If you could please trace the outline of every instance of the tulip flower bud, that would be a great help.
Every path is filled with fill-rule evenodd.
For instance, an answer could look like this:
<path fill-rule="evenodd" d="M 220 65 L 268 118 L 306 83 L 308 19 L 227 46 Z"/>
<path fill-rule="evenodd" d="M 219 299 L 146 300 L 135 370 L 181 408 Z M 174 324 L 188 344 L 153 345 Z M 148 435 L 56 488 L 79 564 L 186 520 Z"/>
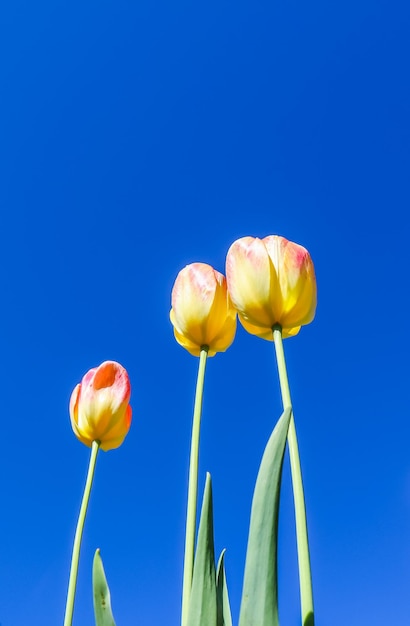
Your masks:
<path fill-rule="evenodd" d="M 75 387 L 70 400 L 70 417 L 73 430 L 78 439 L 89 447 L 95 441 L 99 442 L 101 448 L 105 451 L 119 447 L 127 434 L 131 424 L 132 410 L 129 404 L 130 394 L 130 382 L 127 372 L 119 363 L 112 361 L 105 361 L 99 367 L 91 369 L 85 374 L 80 384 Z"/>
<path fill-rule="evenodd" d="M 226 269 L 228 288 L 231 299 L 238 312 L 241 323 L 248 332 L 268 340 L 273 340 L 272 327 L 278 323 L 282 328 L 283 338 L 298 334 L 301 326 L 313 321 L 316 307 L 316 282 L 313 263 L 307 249 L 280 236 L 273 235 L 261 239 L 250 237 L 243 237 L 232 244 L 227 254 Z"/>
<path fill-rule="evenodd" d="M 172 291 L 172 308 L 170 314 L 170 318 L 174 328 L 174 334 L 177 342 L 195 356 L 199 356 L 201 347 L 208 346 L 208 356 L 212 356 L 219 352 L 223 352 L 232 344 L 236 330 L 236 312 L 232 305 L 227 291 L 226 280 L 224 276 L 209 265 L 202 263 L 194 263 L 187 266 L 179 272 Z"/>

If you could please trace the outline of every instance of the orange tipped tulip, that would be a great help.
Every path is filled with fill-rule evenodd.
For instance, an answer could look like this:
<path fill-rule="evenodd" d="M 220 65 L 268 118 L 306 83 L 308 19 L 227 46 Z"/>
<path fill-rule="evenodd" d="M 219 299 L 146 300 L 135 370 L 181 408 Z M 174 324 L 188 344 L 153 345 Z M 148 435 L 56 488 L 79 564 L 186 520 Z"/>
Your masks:
<path fill-rule="evenodd" d="M 174 328 L 174 334 L 177 342 L 195 356 L 199 356 L 202 347 L 208 347 L 208 355 L 212 356 L 219 352 L 223 352 L 232 344 L 236 330 L 236 312 L 232 305 L 227 291 L 226 280 L 224 276 L 209 265 L 202 263 L 194 263 L 187 266 L 179 272 L 172 291 L 172 308 L 170 314 L 170 318 Z"/>
<path fill-rule="evenodd" d="M 307 249 L 280 236 L 273 235 L 261 239 L 250 237 L 243 237 L 232 244 L 227 254 L 226 269 L 228 288 L 231 299 L 238 312 L 241 323 L 248 332 L 268 340 L 273 340 L 272 328 L 278 323 L 282 328 L 283 338 L 298 334 L 301 326 L 307 324 L 313 320 L 316 308 L 316 282 L 313 263 Z"/>
<path fill-rule="evenodd" d="M 119 363 L 112 361 L 105 361 L 99 367 L 91 369 L 85 374 L 80 384 L 75 387 L 70 400 L 70 417 L 73 430 L 80 441 L 90 447 L 94 441 L 99 442 L 101 448 L 105 451 L 119 447 L 127 434 L 131 424 L 132 410 L 129 404 L 130 394 L 130 381 L 126 370 Z"/>

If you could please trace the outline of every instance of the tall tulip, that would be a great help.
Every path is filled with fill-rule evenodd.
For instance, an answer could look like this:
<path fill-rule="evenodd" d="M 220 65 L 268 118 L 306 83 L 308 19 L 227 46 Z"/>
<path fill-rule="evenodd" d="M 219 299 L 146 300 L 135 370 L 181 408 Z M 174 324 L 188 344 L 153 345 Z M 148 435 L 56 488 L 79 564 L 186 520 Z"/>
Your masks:
<path fill-rule="evenodd" d="M 237 240 L 232 244 L 228 252 L 226 262 L 226 271 L 229 294 L 234 305 L 238 312 L 240 321 L 248 332 L 268 340 L 273 340 L 272 328 L 277 325 L 281 325 L 283 338 L 298 334 L 301 326 L 313 321 L 316 307 L 316 282 L 313 263 L 307 249 L 280 236 L 273 235 L 262 238 L 244 237 Z"/>
<path fill-rule="evenodd" d="M 91 451 L 86 481 L 75 533 L 68 587 L 64 622 L 64 626 L 72 626 L 79 560 L 83 529 L 95 471 L 97 455 L 100 447 L 104 450 L 114 449 L 121 445 L 130 428 L 132 411 L 129 404 L 130 394 L 130 382 L 127 372 L 119 363 L 112 361 L 105 361 L 99 367 L 90 369 L 75 388 L 71 396 L 69 409 L 71 422 L 74 433 L 81 442 L 91 447 Z"/>
<path fill-rule="evenodd" d="M 207 346 L 208 350 L 208 356 L 213 356 L 218 352 L 224 352 L 230 346 L 234 339 L 236 330 L 236 312 L 233 307 L 227 292 L 226 280 L 224 276 L 209 265 L 204 263 L 192 263 L 181 270 L 176 279 L 172 292 L 172 308 L 170 314 L 170 318 L 174 328 L 174 334 L 178 343 L 188 350 L 193 356 L 199 356 L 202 347 Z"/>
<path fill-rule="evenodd" d="M 172 306 L 170 318 L 174 328 L 174 335 L 178 343 L 194 356 L 199 356 L 199 360 L 192 428 L 189 470 L 184 560 L 181 626 L 187 626 L 189 602 L 191 591 L 194 556 L 198 479 L 199 442 L 205 369 L 207 356 L 213 356 L 218 352 L 224 352 L 233 342 L 236 331 L 236 312 L 229 298 L 225 277 L 209 265 L 202 263 L 191 263 L 179 272 L 172 290 Z"/>
<path fill-rule="evenodd" d="M 268 340 L 274 341 L 283 406 L 284 410 L 291 410 L 288 434 L 289 450 L 295 510 L 302 620 L 302 624 L 314 624 L 313 598 L 305 503 L 302 477 L 296 431 L 282 339 L 297 334 L 301 326 L 307 324 L 313 320 L 316 308 L 316 282 L 313 264 L 307 249 L 282 237 L 274 235 L 261 239 L 250 237 L 241 238 L 234 242 L 228 251 L 226 263 L 226 271 L 229 292 L 242 324 L 248 332 Z"/>
<path fill-rule="evenodd" d="M 90 369 L 84 376 L 81 382 L 75 387 L 70 400 L 70 417 L 73 430 L 80 441 L 89 446 L 96 440 L 99 444 L 102 450 L 114 449 L 121 445 L 130 428 L 132 413 L 129 403 L 130 395 L 130 381 L 126 370 L 119 363 L 112 361 L 105 361 L 99 367 Z"/>

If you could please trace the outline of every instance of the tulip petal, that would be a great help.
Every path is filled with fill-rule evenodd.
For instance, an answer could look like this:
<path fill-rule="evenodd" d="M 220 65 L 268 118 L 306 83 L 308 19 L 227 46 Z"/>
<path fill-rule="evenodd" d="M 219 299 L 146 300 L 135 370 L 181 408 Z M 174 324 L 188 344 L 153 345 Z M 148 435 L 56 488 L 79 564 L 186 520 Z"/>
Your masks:
<path fill-rule="evenodd" d="M 226 263 L 226 270 L 229 293 L 235 307 L 242 317 L 251 324 L 257 325 L 271 329 L 276 321 L 275 312 L 272 308 L 272 294 L 277 288 L 277 282 L 276 271 L 263 242 L 259 238 L 245 237 L 234 242 L 228 251 Z"/>
<path fill-rule="evenodd" d="M 251 334 L 270 341 L 273 341 L 273 333 L 271 328 L 267 328 L 260 326 L 258 326 L 251 324 L 239 314 L 239 318 L 240 322 L 247 332 Z"/>
<path fill-rule="evenodd" d="M 185 335 L 178 331 L 174 325 L 174 336 L 177 342 L 183 347 L 191 354 L 194 356 L 199 356 L 201 348 L 198 344 L 188 339 Z"/>
<path fill-rule="evenodd" d="M 180 332 L 184 334 L 198 345 L 204 345 L 207 335 L 207 322 L 213 304 L 216 287 L 216 281 L 213 267 L 198 263 L 193 263 L 182 270 L 176 280 L 172 293 L 172 306 L 177 326 Z"/>
<path fill-rule="evenodd" d="M 316 306 L 316 283 L 313 264 L 307 250 L 303 247 L 297 244 L 285 240 L 286 244 L 283 246 L 282 255 L 282 262 L 279 272 L 279 279 L 281 287 L 283 306 L 281 321 L 282 327 L 290 327 L 296 325 L 302 325 L 310 322 L 314 317 Z"/>
<path fill-rule="evenodd" d="M 214 354 L 218 352 L 225 352 L 229 348 L 232 343 L 236 333 L 236 328 L 237 324 L 236 319 L 236 314 L 237 313 L 233 312 L 227 316 L 223 325 L 218 333 L 216 334 L 211 343 L 212 347 L 208 352 L 208 356 L 212 356 Z"/>
<path fill-rule="evenodd" d="M 94 375 L 93 380 L 93 386 L 95 390 L 112 387 L 116 381 L 116 377 L 117 371 L 116 364 L 110 361 L 106 361 L 97 368 Z"/>
<path fill-rule="evenodd" d="M 132 417 L 132 409 L 129 404 L 126 408 L 125 413 L 114 423 L 110 427 L 101 437 L 102 442 L 100 447 L 105 451 L 119 447 L 123 441 L 130 428 Z"/>

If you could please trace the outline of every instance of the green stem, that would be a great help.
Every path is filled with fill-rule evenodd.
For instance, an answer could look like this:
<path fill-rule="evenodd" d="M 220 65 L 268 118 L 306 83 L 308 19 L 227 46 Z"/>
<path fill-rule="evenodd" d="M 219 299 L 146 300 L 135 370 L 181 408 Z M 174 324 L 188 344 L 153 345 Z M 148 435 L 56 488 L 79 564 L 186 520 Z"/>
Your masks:
<path fill-rule="evenodd" d="M 75 534 L 70 571 L 64 622 L 64 626 L 71 626 L 72 624 L 78 569 L 81 542 L 85 519 L 94 475 L 97 456 L 100 443 L 95 440 L 92 444 L 88 471 L 80 510 Z"/>
<path fill-rule="evenodd" d="M 305 503 L 302 477 L 293 410 L 288 433 L 288 440 L 295 510 L 297 545 L 300 587 L 302 622 L 302 626 L 314 626 L 314 616 L 312 586 Z M 284 410 L 288 407 L 292 408 L 291 398 L 284 353 L 281 327 L 277 324 L 273 329 L 273 333 L 282 399 Z"/>
<path fill-rule="evenodd" d="M 186 626 L 188 617 L 189 601 L 192 583 L 194 558 L 197 503 L 198 479 L 198 467 L 199 449 L 200 429 L 205 369 L 208 351 L 208 346 L 201 346 L 195 397 L 191 443 L 188 490 L 187 514 L 186 523 L 185 548 L 182 597 L 182 608 L 181 625 Z"/>

